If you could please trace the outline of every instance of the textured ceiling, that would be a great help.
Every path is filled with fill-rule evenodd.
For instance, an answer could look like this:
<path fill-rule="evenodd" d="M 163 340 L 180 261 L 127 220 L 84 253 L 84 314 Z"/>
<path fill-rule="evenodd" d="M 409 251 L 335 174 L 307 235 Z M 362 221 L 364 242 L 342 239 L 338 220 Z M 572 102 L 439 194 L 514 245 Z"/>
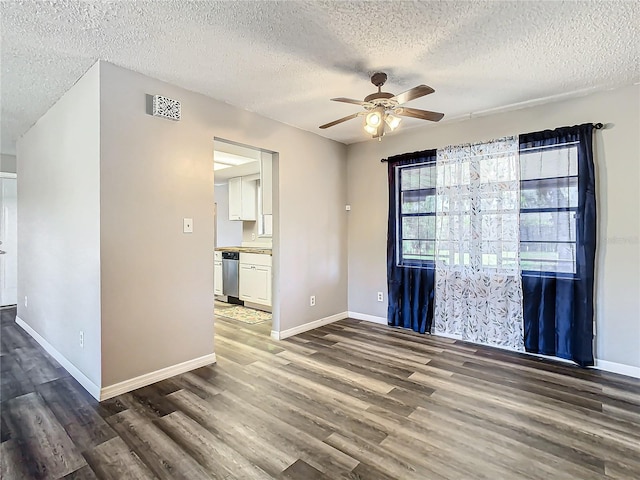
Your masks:
<path fill-rule="evenodd" d="M 369 82 L 369 72 L 381 70 L 390 74 L 384 90 L 398 93 L 421 83 L 432 86 L 437 92 L 407 105 L 446 113 L 445 120 L 523 102 L 638 82 L 639 75 L 639 1 L 538 2 L 512 1 L 372 2 L 284 1 L 203 2 L 167 1 L 67 1 L 1 1 L 1 36 L 2 152 L 12 152 L 16 138 L 27 130 L 98 58 L 155 77 L 297 127 L 346 143 L 367 139 L 357 119 L 326 130 L 319 130 L 317 126 L 357 111 L 359 106 L 329 102 L 331 97 L 343 96 L 360 99 L 376 90 Z M 403 128 L 426 124 L 418 120 L 405 119 Z"/>

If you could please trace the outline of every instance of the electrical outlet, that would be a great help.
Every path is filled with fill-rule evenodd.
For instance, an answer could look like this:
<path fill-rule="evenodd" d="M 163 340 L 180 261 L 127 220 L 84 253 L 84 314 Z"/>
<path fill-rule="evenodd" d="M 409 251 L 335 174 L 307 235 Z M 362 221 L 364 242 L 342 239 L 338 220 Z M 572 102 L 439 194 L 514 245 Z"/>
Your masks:
<path fill-rule="evenodd" d="M 25 308 L 28 307 L 28 299 L 26 295 L 25 294 L 24 300 L 24 304 Z"/>
<path fill-rule="evenodd" d="M 81 348 L 84 348 L 84 332 L 81 330 L 79 333 L 79 343 Z"/>
<path fill-rule="evenodd" d="M 254 240 L 256 239 L 256 235 L 255 233 L 251 233 L 251 239 Z"/>
<path fill-rule="evenodd" d="M 384 300 L 383 292 L 377 292 L 377 301 L 379 302 L 383 302 Z"/>
<path fill-rule="evenodd" d="M 193 219 L 191 218 L 183 218 L 183 233 L 193 233 Z"/>
<path fill-rule="evenodd" d="M 309 301 L 310 306 L 315 306 L 316 304 L 316 297 L 314 296 L 310 296 L 310 303 Z"/>

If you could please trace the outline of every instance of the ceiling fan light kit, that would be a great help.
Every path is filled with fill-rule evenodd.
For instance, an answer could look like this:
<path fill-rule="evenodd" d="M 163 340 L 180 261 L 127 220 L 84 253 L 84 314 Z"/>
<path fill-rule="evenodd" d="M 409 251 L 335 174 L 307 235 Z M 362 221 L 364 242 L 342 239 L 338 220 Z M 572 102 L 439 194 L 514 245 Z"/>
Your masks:
<path fill-rule="evenodd" d="M 365 120 L 366 124 L 373 127 L 377 127 L 380 123 L 382 121 L 382 117 L 384 114 L 384 112 L 382 108 L 377 108 L 372 111 L 366 115 Z"/>
<path fill-rule="evenodd" d="M 392 131 L 396 129 L 399 125 L 402 119 L 399 117 L 391 114 L 387 114 L 385 117 L 385 121 L 388 126 Z"/>
<path fill-rule="evenodd" d="M 346 98 L 333 98 L 332 101 L 355 104 L 364 107 L 364 111 L 356 113 L 321 126 L 319 128 L 324 129 L 360 116 L 364 116 L 363 128 L 365 132 L 379 139 L 386 133 L 387 127 L 389 131 L 395 130 L 401 122 L 400 116 L 404 116 L 437 122 L 445 115 L 441 113 L 404 107 L 404 103 L 429 94 L 434 93 L 434 89 L 426 85 L 420 85 L 398 95 L 387 92 L 382 92 L 381 88 L 387 80 L 387 75 L 383 72 L 376 72 L 371 77 L 371 82 L 377 87 L 379 91 L 365 97 L 363 101 Z"/>
<path fill-rule="evenodd" d="M 375 135 L 377 131 L 377 128 L 370 125 L 368 125 L 365 121 L 364 127 L 363 127 L 365 131 L 366 132 L 372 135 Z"/>

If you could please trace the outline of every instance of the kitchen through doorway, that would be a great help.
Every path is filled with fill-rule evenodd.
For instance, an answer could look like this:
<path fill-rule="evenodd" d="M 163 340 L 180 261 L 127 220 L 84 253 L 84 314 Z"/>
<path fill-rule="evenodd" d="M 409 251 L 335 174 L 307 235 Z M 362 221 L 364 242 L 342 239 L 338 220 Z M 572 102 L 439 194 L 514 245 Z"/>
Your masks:
<path fill-rule="evenodd" d="M 238 328 L 249 329 L 260 334 L 270 335 L 273 328 L 272 308 L 273 304 L 273 168 L 278 153 L 256 147 L 240 144 L 229 140 L 215 138 L 214 143 L 214 213 L 215 217 L 214 246 L 214 312 L 217 328 L 233 330 Z"/>

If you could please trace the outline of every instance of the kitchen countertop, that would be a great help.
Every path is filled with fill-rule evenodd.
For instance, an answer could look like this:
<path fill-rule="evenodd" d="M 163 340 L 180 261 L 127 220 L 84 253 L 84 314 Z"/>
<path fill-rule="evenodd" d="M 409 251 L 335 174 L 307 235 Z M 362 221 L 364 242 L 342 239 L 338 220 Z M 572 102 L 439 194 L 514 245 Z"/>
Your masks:
<path fill-rule="evenodd" d="M 245 253 L 263 254 L 268 255 L 272 255 L 272 249 L 267 247 L 246 247 L 233 246 L 229 247 L 219 247 L 215 248 L 215 251 L 225 251 Z"/>

